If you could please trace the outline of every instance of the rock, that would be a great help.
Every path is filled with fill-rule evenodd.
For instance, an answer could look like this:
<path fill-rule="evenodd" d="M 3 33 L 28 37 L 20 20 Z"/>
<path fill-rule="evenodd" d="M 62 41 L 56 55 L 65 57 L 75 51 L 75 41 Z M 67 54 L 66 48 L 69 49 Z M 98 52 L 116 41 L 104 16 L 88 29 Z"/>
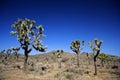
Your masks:
<path fill-rule="evenodd" d="M 14 65 L 13 68 L 17 69 L 21 69 L 20 65 Z"/>
<path fill-rule="evenodd" d="M 87 68 L 84 72 L 84 74 L 90 74 L 92 71 L 88 69 Z"/>
<path fill-rule="evenodd" d="M 112 66 L 112 69 L 118 69 L 118 67 L 119 66 L 116 65 Z"/>
<path fill-rule="evenodd" d="M 13 68 L 18 69 L 22 69 L 23 67 L 23 62 L 18 62 L 14 64 L 13 67 Z"/>
<path fill-rule="evenodd" d="M 48 68 L 46 66 L 42 66 L 41 69 L 43 71 L 44 71 Z"/>

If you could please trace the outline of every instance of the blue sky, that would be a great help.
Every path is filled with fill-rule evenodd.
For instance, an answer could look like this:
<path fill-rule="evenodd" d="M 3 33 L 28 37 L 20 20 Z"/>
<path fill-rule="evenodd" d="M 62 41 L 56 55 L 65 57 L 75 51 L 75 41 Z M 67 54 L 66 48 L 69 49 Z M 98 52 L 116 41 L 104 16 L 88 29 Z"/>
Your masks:
<path fill-rule="evenodd" d="M 26 18 L 32 19 L 36 21 L 36 25 L 43 25 L 45 30 L 44 33 L 47 37 L 43 39 L 44 45 L 48 45 L 47 53 L 48 52 L 52 50 L 61 49 L 62 49 L 67 52 L 73 52 L 69 49 L 71 41 L 79 39 L 80 40 L 84 40 L 85 42 L 85 48 L 81 51 L 84 52 L 91 52 L 91 50 L 88 45 L 88 42 L 94 39 L 95 38 L 97 38 L 104 41 L 101 47 L 101 52 L 105 52 L 106 53 L 120 56 L 120 29 L 120 1 L 118 0 L 0 0 L 0 37 L 1 35 L 0 44 L 0 50 L 9 48 L 12 46 L 19 46 L 19 44 L 17 41 L 16 36 L 11 36 L 10 33 L 11 29 L 12 31 L 11 25 L 19 18 L 25 19 Z M 32 54 L 39 53 L 34 51 L 30 53 Z M 22 49 L 20 53 L 23 53 Z"/>

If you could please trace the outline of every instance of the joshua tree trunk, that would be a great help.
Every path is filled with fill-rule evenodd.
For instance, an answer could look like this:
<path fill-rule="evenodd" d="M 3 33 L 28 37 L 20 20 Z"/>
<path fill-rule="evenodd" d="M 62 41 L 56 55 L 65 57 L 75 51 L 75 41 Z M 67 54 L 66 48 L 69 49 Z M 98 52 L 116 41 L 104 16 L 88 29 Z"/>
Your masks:
<path fill-rule="evenodd" d="M 18 53 L 16 57 L 16 58 L 18 62 L 19 55 Z"/>
<path fill-rule="evenodd" d="M 80 63 L 79 65 L 79 53 L 77 53 L 77 65 L 79 68 Z"/>
<path fill-rule="evenodd" d="M 26 48 L 24 52 L 25 52 L 24 55 L 25 53 L 24 64 L 24 70 L 26 70 L 27 66 L 28 54 Z"/>
<path fill-rule="evenodd" d="M 58 68 L 61 68 L 61 58 L 58 58 Z"/>
<path fill-rule="evenodd" d="M 24 53 L 24 58 L 25 56 L 24 61 L 24 70 L 28 69 L 27 68 L 27 64 L 28 56 L 28 45 L 27 44 L 29 43 L 25 42 Z"/>
<path fill-rule="evenodd" d="M 95 72 L 94 75 L 97 75 L 97 70 L 96 61 L 94 61 Z"/>
<path fill-rule="evenodd" d="M 94 75 L 97 75 L 97 70 L 96 59 L 100 52 L 100 50 L 98 50 L 96 55 L 94 57 L 94 63 L 95 71 Z"/>

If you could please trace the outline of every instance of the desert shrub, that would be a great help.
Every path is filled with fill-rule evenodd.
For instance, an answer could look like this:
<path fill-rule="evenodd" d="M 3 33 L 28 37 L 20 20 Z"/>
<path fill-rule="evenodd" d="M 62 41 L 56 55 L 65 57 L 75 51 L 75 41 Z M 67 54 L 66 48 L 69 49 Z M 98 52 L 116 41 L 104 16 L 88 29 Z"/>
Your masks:
<path fill-rule="evenodd" d="M 66 62 L 70 59 L 68 58 L 64 58 L 60 61 L 62 62 Z"/>
<path fill-rule="evenodd" d="M 34 71 L 35 69 L 34 70 L 35 64 L 33 61 L 28 61 L 27 65 L 28 67 L 29 72 L 30 71 Z"/>
<path fill-rule="evenodd" d="M 66 80 L 66 79 L 71 80 L 73 80 L 73 74 L 64 72 L 60 72 L 58 73 L 53 77 L 58 78 L 61 80 L 61 78 L 65 79 Z"/>
<path fill-rule="evenodd" d="M 78 69 L 72 68 L 68 68 L 64 71 L 69 72 L 70 72 L 78 74 L 83 75 L 83 72 L 85 71 Z"/>
<path fill-rule="evenodd" d="M 17 69 L 21 69 L 20 65 L 14 65 L 13 68 Z"/>
<path fill-rule="evenodd" d="M 73 57 L 72 59 L 71 57 L 71 63 L 75 63 L 76 61 L 77 60 Z"/>
<path fill-rule="evenodd" d="M 55 63 L 55 57 L 53 56 L 51 56 L 51 61 L 52 59 Z"/>
<path fill-rule="evenodd" d="M 73 80 L 73 74 L 67 74 L 69 73 L 65 74 L 65 78 L 69 80 Z"/>
<path fill-rule="evenodd" d="M 40 75 L 44 75 L 45 73 L 45 68 L 43 67 L 41 67 L 35 70 L 37 71 L 34 71 Z"/>
<path fill-rule="evenodd" d="M 112 69 L 118 69 L 118 67 L 119 66 L 116 65 L 112 66 Z"/>
<path fill-rule="evenodd" d="M 53 77 L 58 78 L 62 77 L 62 72 L 58 72 L 60 73 L 55 74 L 55 76 Z"/>
<path fill-rule="evenodd" d="M 96 57 L 101 60 L 101 64 L 103 68 L 106 61 L 107 61 L 107 57 L 108 57 L 105 53 L 101 53 Z"/>
<path fill-rule="evenodd" d="M 49 61 L 49 59 L 50 58 L 46 57 L 42 60 L 45 61 Z"/>

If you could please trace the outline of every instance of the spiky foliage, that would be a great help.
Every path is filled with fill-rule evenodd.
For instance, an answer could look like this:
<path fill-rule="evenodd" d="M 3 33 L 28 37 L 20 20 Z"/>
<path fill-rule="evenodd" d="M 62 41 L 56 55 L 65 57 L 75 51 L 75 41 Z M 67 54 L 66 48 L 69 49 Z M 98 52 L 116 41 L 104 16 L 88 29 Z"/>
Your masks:
<path fill-rule="evenodd" d="M 62 50 L 56 50 L 58 51 L 54 51 L 53 54 L 57 59 L 58 63 L 58 68 L 61 68 L 61 66 L 62 54 L 65 52 Z"/>
<path fill-rule="evenodd" d="M 1 50 L 3 51 L 0 51 L 0 59 L 4 59 L 3 58 L 5 59 L 5 50 Z"/>
<path fill-rule="evenodd" d="M 18 52 L 20 49 L 20 47 L 15 47 L 17 48 L 13 47 L 12 46 L 13 53 L 17 61 L 18 61 L 19 56 Z"/>
<path fill-rule="evenodd" d="M 38 26 L 35 26 L 35 21 L 34 20 L 24 19 L 26 20 L 18 19 L 18 21 L 13 24 L 12 27 L 13 29 L 14 27 L 15 31 L 11 31 L 11 33 L 12 35 L 17 34 L 17 39 L 20 44 L 20 46 L 24 51 L 25 58 L 24 63 L 24 70 L 26 70 L 27 62 L 28 58 L 28 54 L 32 51 L 32 46 L 35 50 L 39 51 L 44 52 L 46 48 L 47 47 L 43 48 L 43 44 L 41 40 L 40 39 L 41 37 L 45 37 L 43 34 L 44 29 L 43 29 L 42 25 Z"/>
<path fill-rule="evenodd" d="M 94 62 L 95 70 L 95 74 L 93 75 L 97 75 L 97 68 L 96 63 L 96 59 L 100 52 L 100 49 L 101 45 L 103 42 L 101 39 L 99 43 L 98 39 L 94 39 L 93 41 L 88 43 L 88 44 L 92 50 L 94 55 Z"/>
<path fill-rule="evenodd" d="M 7 54 L 5 58 L 8 59 L 10 59 L 11 53 L 12 55 L 12 50 L 10 49 L 9 48 L 6 52 Z"/>
<path fill-rule="evenodd" d="M 78 40 L 74 41 L 72 41 L 71 44 L 70 49 L 77 54 L 77 65 L 79 68 L 79 56 L 80 52 L 84 47 L 84 41 L 82 41 L 82 47 L 80 47 L 80 41 Z"/>
<path fill-rule="evenodd" d="M 0 51 L 0 53 L 5 53 L 5 50 L 1 50 L 3 51 Z"/>

